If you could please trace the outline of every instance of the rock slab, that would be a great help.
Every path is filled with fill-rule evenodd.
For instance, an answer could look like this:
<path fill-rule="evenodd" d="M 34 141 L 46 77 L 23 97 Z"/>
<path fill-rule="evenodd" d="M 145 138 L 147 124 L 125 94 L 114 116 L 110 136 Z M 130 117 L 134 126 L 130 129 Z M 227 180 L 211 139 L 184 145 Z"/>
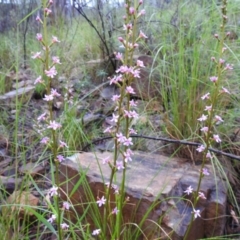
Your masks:
<path fill-rule="evenodd" d="M 191 185 L 194 190 L 197 188 L 200 166 L 194 166 L 189 163 L 183 163 L 182 159 L 147 153 L 135 152 L 132 162 L 127 166 L 125 194 L 129 199 L 122 212 L 123 218 L 125 223 L 129 223 L 141 224 L 141 228 L 149 240 L 158 238 L 175 240 L 182 239 L 188 227 L 193 209 L 191 203 L 191 195 L 186 197 L 185 190 Z M 85 182 L 81 181 L 81 177 L 86 176 L 88 186 L 90 187 L 94 198 L 102 197 L 104 193 L 104 185 L 109 181 L 110 171 L 108 164 L 103 165 L 102 160 L 107 158 L 111 159 L 113 155 L 109 152 L 97 153 L 86 152 L 82 153 L 78 153 L 66 159 L 60 166 L 60 177 L 61 187 L 64 192 L 63 197 L 67 194 L 73 203 L 78 214 L 83 214 L 85 203 L 89 202 L 88 193 Z M 204 177 L 201 186 L 201 190 L 206 196 L 206 200 L 201 199 L 198 203 L 197 209 L 201 211 L 201 217 L 194 220 L 188 239 L 189 240 L 218 236 L 222 235 L 225 225 L 225 220 L 223 216 L 226 214 L 226 203 L 227 197 L 225 183 L 221 178 L 213 174 L 214 171 L 211 165 L 207 165 L 210 175 Z M 118 172 L 115 184 L 120 185 L 121 179 L 121 172 Z M 88 220 L 91 225 L 94 221 L 89 216 Z M 143 222 L 142 219 L 148 213 L 147 217 Z M 114 202 L 114 195 L 112 199 Z"/>

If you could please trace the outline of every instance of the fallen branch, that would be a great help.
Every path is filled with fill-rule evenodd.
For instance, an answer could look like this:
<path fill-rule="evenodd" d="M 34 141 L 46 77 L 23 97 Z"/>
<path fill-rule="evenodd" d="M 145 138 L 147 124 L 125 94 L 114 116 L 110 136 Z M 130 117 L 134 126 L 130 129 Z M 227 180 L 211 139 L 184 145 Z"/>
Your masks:
<path fill-rule="evenodd" d="M 165 142 L 178 144 L 187 145 L 198 147 L 203 144 L 200 143 L 192 142 L 184 140 L 178 140 L 170 139 L 162 137 L 151 137 L 143 135 L 130 135 L 130 137 L 135 138 L 141 138 L 153 140 L 157 141 L 161 141 Z M 210 152 L 214 152 L 214 153 L 229 157 L 230 158 L 240 161 L 240 157 L 236 155 L 224 152 L 225 151 L 218 150 L 210 147 L 209 150 Z M 82 151 L 86 151 L 86 150 L 93 145 L 97 144 L 99 142 L 114 138 L 111 136 L 108 136 L 93 140 L 92 142 L 83 147 Z"/>

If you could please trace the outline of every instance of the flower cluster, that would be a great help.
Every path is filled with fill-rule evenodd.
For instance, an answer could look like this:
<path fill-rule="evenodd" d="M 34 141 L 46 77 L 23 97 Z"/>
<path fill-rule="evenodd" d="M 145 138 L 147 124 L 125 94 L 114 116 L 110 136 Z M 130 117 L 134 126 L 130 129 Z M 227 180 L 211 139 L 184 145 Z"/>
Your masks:
<path fill-rule="evenodd" d="M 64 157 L 58 153 L 61 148 L 67 147 L 66 143 L 60 140 L 58 133 L 59 129 L 62 127 L 61 123 L 57 122 L 54 118 L 52 107 L 53 101 L 57 98 L 61 96 L 59 92 L 55 89 L 51 87 L 51 83 L 53 78 L 55 78 L 58 73 L 56 67 L 61 64 L 59 57 L 50 55 L 52 46 L 60 42 L 56 36 L 54 36 L 50 39 L 47 38 L 47 34 L 45 34 L 47 31 L 45 21 L 46 23 L 46 19 L 52 12 L 51 8 L 53 4 L 53 0 L 50 0 L 44 4 L 43 13 L 43 21 L 40 16 L 36 16 L 36 21 L 40 24 L 42 24 L 44 29 L 44 34 L 38 33 L 36 35 L 36 39 L 40 44 L 42 48 L 39 52 L 33 53 L 32 58 L 38 61 L 43 65 L 44 70 L 42 76 L 38 76 L 34 83 L 35 85 L 40 84 L 45 88 L 46 93 L 43 100 L 47 102 L 48 107 L 48 111 L 41 114 L 37 119 L 37 130 L 42 138 L 40 143 L 49 146 L 53 154 L 53 159 L 57 162 L 56 167 L 58 167 L 58 163 L 63 161 Z M 47 221 L 50 223 L 56 222 L 58 226 L 58 234 L 61 235 L 63 230 L 67 230 L 69 227 L 68 223 L 63 222 L 63 216 L 62 211 L 68 211 L 70 208 L 70 204 L 67 202 L 63 202 L 61 210 L 57 200 L 59 200 L 60 193 L 59 188 L 59 180 L 57 176 L 55 179 L 56 185 L 49 189 L 48 193 L 45 198 L 50 208 L 53 212 Z M 54 201 L 49 200 L 55 197 Z M 52 206 L 54 202 L 55 206 Z M 58 172 L 58 169 L 55 170 Z M 49 137 L 47 135 L 48 133 Z"/>
<path fill-rule="evenodd" d="M 121 192 L 123 192 L 125 184 L 124 183 L 125 179 L 123 176 L 120 190 L 113 182 L 116 173 L 121 171 L 124 177 L 127 168 L 126 164 L 132 161 L 132 158 L 134 154 L 130 147 L 133 146 L 133 141 L 131 135 L 136 133 L 133 127 L 134 123 L 139 117 L 138 113 L 136 111 L 137 102 L 132 98 L 136 93 L 132 83 L 136 80 L 140 78 L 141 69 L 145 67 L 143 62 L 139 60 L 134 63 L 133 60 L 133 51 L 139 47 L 139 41 L 148 37 L 140 29 L 138 33 L 136 26 L 138 18 L 145 14 L 145 10 L 139 10 L 139 7 L 142 5 L 143 1 L 139 0 L 139 3 L 134 6 L 131 6 L 131 2 L 127 1 L 125 5 L 126 12 L 126 16 L 123 17 L 124 21 L 123 27 L 123 31 L 125 31 L 125 37 L 120 36 L 118 39 L 123 49 L 124 47 L 125 53 L 123 54 L 119 52 L 114 53 L 117 60 L 121 62 L 121 66 L 116 70 L 115 75 L 109 78 L 109 85 L 116 85 L 120 90 L 120 94 L 113 95 L 111 100 L 115 103 L 115 109 L 111 119 L 111 126 L 106 128 L 103 133 L 110 133 L 114 140 L 114 155 L 113 159 L 108 159 L 110 158 L 103 159 L 103 164 L 108 164 L 112 172 L 110 180 L 106 185 L 106 195 L 97 199 L 96 204 L 100 207 L 104 206 L 107 213 L 105 215 L 105 221 L 113 214 L 119 216 L 118 212 L 121 212 L 123 205 L 126 200 L 122 197 Z M 110 190 L 113 190 L 116 197 L 117 205 L 119 207 L 114 207 L 109 213 Z M 100 234 L 101 230 L 97 229 L 91 234 L 96 235 Z M 106 221 L 103 223 L 107 225 Z"/>
<path fill-rule="evenodd" d="M 40 84 L 44 86 L 47 92 L 43 98 L 43 100 L 49 103 L 49 113 L 45 112 L 37 118 L 37 129 L 38 133 L 42 136 L 40 143 L 51 147 L 57 145 L 58 150 L 64 147 L 67 147 L 66 143 L 60 140 L 59 140 L 58 144 L 54 143 L 53 140 L 46 136 L 46 130 L 48 129 L 52 131 L 52 135 L 55 135 L 56 131 L 60 129 L 62 126 L 60 123 L 53 119 L 53 114 L 51 114 L 52 109 L 51 108 L 53 101 L 62 95 L 54 88 L 50 88 L 51 84 L 51 80 L 57 75 L 56 65 L 61 64 L 60 60 L 58 56 L 51 56 L 51 64 L 47 60 L 50 53 L 50 49 L 53 44 L 60 42 L 56 36 L 52 36 L 51 40 L 49 42 L 41 33 L 37 33 L 36 38 L 41 44 L 44 54 L 40 51 L 33 54 L 32 58 L 40 60 L 43 64 L 45 68 L 44 72 L 45 76 L 40 76 L 35 80 L 34 84 Z M 49 1 L 46 8 L 44 10 L 45 17 L 52 13 L 50 9 L 52 5 L 51 1 Z M 64 158 L 61 154 L 54 157 L 56 161 L 60 162 L 64 160 Z M 44 24 L 39 15 L 38 15 L 36 19 L 39 23 Z"/>
<path fill-rule="evenodd" d="M 47 199 L 48 204 L 52 204 L 50 202 L 50 198 L 56 196 L 54 197 L 58 197 L 59 193 L 59 188 L 57 186 L 53 186 L 53 187 L 49 189 L 46 199 Z M 62 208 L 63 212 L 65 210 L 69 210 L 71 206 L 71 204 L 70 203 L 65 201 L 65 202 L 62 203 Z M 57 218 L 57 213 L 53 213 L 55 214 L 52 214 L 50 218 L 47 221 L 51 223 L 55 222 Z M 63 230 L 67 230 L 69 227 L 69 225 L 63 222 L 63 223 L 60 224 L 60 225 Z"/>

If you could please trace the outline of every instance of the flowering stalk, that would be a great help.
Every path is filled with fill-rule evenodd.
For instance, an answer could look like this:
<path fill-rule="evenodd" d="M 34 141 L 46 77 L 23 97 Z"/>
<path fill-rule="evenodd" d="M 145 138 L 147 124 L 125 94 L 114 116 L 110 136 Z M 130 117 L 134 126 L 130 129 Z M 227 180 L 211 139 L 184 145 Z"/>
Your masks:
<path fill-rule="evenodd" d="M 51 8 L 53 0 L 42 0 L 43 12 L 43 21 L 38 15 L 36 19 L 43 28 L 43 34 L 37 32 L 36 38 L 41 45 L 44 53 L 42 57 L 42 52 L 35 53 L 32 57 L 34 59 L 40 60 L 43 66 L 43 74 L 36 79 L 35 84 L 42 84 L 45 88 L 46 93 L 43 99 L 47 102 L 48 106 L 48 113 L 44 113 L 37 118 L 38 122 L 39 132 L 43 137 L 41 143 L 48 146 L 52 151 L 51 166 L 55 161 L 56 169 L 55 174 L 55 178 L 56 186 L 53 186 L 55 192 L 50 195 L 54 198 L 55 208 L 55 212 L 49 220 L 50 223 L 56 220 L 58 228 L 58 239 L 61 240 L 63 237 L 62 230 L 66 230 L 68 224 L 62 223 L 62 217 L 61 210 L 59 206 L 59 163 L 65 158 L 61 155 L 58 155 L 59 150 L 67 146 L 64 142 L 58 139 L 58 132 L 61 127 L 61 124 L 55 121 L 52 107 L 54 99 L 60 96 L 56 89 L 51 88 L 51 81 L 57 74 L 56 65 L 61 64 L 60 59 L 56 56 L 51 57 L 50 52 L 51 47 L 55 44 L 60 42 L 54 35 L 50 41 L 48 36 L 47 21 L 48 16 L 52 13 Z M 50 207 L 52 208 L 50 201 L 48 201 Z M 45 135 L 49 133 L 50 138 Z"/>
<path fill-rule="evenodd" d="M 109 183 L 107 183 L 105 196 L 98 198 L 97 203 L 100 208 L 104 204 L 103 228 L 94 230 L 93 235 L 100 235 L 104 240 L 107 236 L 108 224 L 111 224 L 110 229 L 114 231 L 110 234 L 112 239 L 120 239 L 122 220 L 123 219 L 122 212 L 124 205 L 127 201 L 125 197 L 125 180 L 127 163 L 132 160 L 133 153 L 130 148 L 133 144 L 130 135 L 136 133 L 131 127 L 132 121 L 138 118 L 138 115 L 134 109 L 136 106 L 136 102 L 130 98 L 135 92 L 131 85 L 135 78 L 140 78 L 140 69 L 144 67 L 143 61 L 137 61 L 136 66 L 133 62 L 133 56 L 134 50 L 138 47 L 138 43 L 142 38 L 146 38 L 145 34 L 141 31 L 137 36 L 137 20 L 146 12 L 143 10 L 138 10 L 142 4 L 142 0 L 138 2 L 136 1 L 127 0 L 125 4 L 126 14 L 124 17 L 124 24 L 123 29 L 125 32 L 125 38 L 121 37 L 118 38 L 121 44 L 124 46 L 125 50 L 124 56 L 120 53 L 115 53 L 116 58 L 123 64 L 116 71 L 117 75 L 116 75 L 110 79 L 110 85 L 113 84 L 117 85 L 120 91 L 120 95 L 115 95 L 111 98 L 116 104 L 115 112 L 112 116 L 112 122 L 114 126 L 107 128 L 104 132 L 110 133 L 114 139 L 114 152 L 112 161 L 104 159 L 103 163 L 107 163 L 111 170 L 110 179 Z M 114 190 L 116 205 L 114 209 L 111 209 L 110 198 L 111 190 Z M 120 187 L 116 186 L 114 183 L 116 179 L 116 175 L 118 171 L 122 171 L 122 175 Z M 111 217 L 112 215 L 116 215 L 116 217 Z M 116 219 L 114 224 L 113 219 Z"/>
<path fill-rule="evenodd" d="M 185 192 L 188 194 L 193 193 L 194 200 L 193 203 L 193 212 L 189 226 L 184 237 L 184 240 L 187 239 L 190 230 L 194 219 L 199 216 L 200 218 L 200 210 L 195 210 L 196 206 L 200 197 L 206 199 L 204 195 L 200 190 L 201 184 L 203 179 L 205 175 L 209 175 L 208 171 L 206 170 L 205 165 L 207 161 L 212 159 L 213 157 L 210 152 L 209 149 L 214 142 L 219 143 L 222 141 L 218 134 L 214 134 L 214 126 L 223 122 L 223 119 L 218 115 L 216 115 L 216 111 L 219 107 L 218 105 L 218 101 L 222 94 L 231 94 L 225 87 L 221 87 L 221 82 L 223 74 L 226 70 L 232 70 L 232 65 L 228 64 L 225 65 L 225 61 L 223 60 L 223 56 L 226 49 L 224 46 L 224 41 L 227 36 L 225 33 L 225 28 L 227 21 L 227 0 L 223 0 L 221 9 L 222 11 L 222 23 L 220 27 L 220 36 L 217 34 L 214 35 L 218 42 L 219 55 L 217 60 L 214 56 L 210 59 L 216 64 L 216 76 L 211 76 L 210 79 L 213 85 L 212 91 L 207 93 L 201 97 L 203 101 L 208 101 L 208 105 L 206 105 L 205 109 L 206 115 L 204 114 L 197 120 L 201 122 L 202 126 L 200 130 L 203 132 L 203 143 L 196 150 L 203 153 L 203 159 L 200 171 L 200 175 L 196 191 L 194 193 L 191 185 Z"/>

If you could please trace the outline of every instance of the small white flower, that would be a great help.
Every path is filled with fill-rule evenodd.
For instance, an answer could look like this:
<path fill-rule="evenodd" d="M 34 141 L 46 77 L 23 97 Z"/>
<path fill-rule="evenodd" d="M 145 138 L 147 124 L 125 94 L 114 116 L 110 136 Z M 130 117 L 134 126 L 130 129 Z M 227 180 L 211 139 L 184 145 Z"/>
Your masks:
<path fill-rule="evenodd" d="M 203 145 L 201 145 L 195 150 L 199 152 L 203 152 L 205 150 L 205 146 Z"/>
<path fill-rule="evenodd" d="M 96 236 L 94 235 L 99 235 L 101 231 L 100 229 L 95 229 L 92 233 L 92 235 Z"/>
<path fill-rule="evenodd" d="M 188 195 L 193 192 L 193 188 L 190 186 L 184 191 L 184 193 L 188 193 L 186 194 Z"/>
<path fill-rule="evenodd" d="M 60 224 L 62 229 L 65 230 L 69 228 L 69 225 L 65 223 L 61 223 L 63 224 Z"/>
<path fill-rule="evenodd" d="M 201 114 L 203 115 L 199 118 L 197 120 L 201 122 L 207 120 L 207 115 Z"/>
<path fill-rule="evenodd" d="M 98 206 L 100 207 L 105 204 L 106 200 L 104 196 L 102 196 L 102 198 L 97 201 Z"/>
<path fill-rule="evenodd" d="M 193 209 L 194 216 L 195 220 L 197 217 L 201 217 L 200 212 L 200 210 L 197 210 Z"/>

